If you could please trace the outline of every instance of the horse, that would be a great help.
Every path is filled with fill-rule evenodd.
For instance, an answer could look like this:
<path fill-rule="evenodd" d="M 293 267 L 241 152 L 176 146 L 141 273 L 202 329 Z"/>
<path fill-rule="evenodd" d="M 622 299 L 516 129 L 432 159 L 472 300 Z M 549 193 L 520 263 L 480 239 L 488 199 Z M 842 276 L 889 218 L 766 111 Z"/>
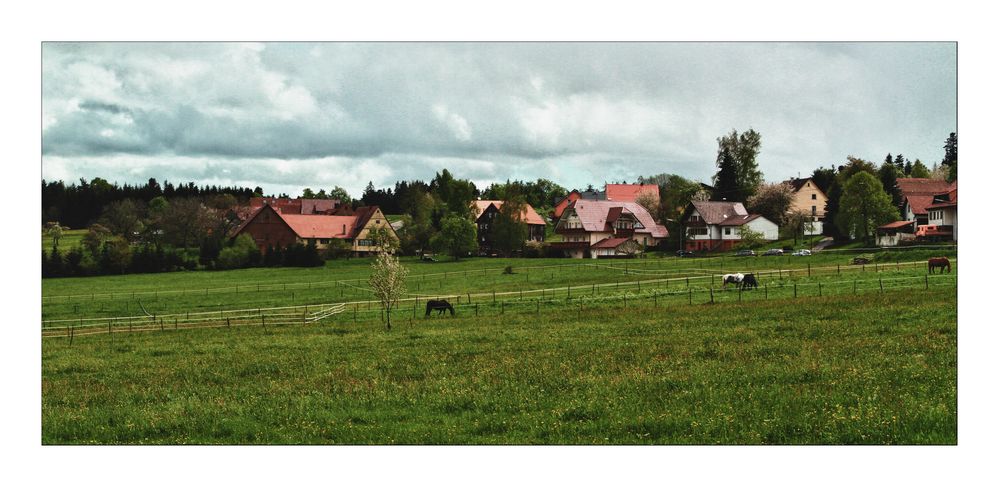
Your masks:
<path fill-rule="evenodd" d="M 758 288 L 758 283 L 754 275 L 755 274 L 745 274 L 742 281 L 741 285 L 741 289 L 745 289 L 750 287 L 754 288 Z"/>
<path fill-rule="evenodd" d="M 723 288 L 727 286 L 727 284 L 731 283 L 739 285 L 743 282 L 744 275 L 740 273 L 733 274 L 725 274 L 722 276 L 723 284 Z"/>
<path fill-rule="evenodd" d="M 429 300 L 426 305 L 426 312 L 425 316 L 428 317 L 430 316 L 432 310 L 438 310 L 438 316 L 444 313 L 445 310 L 449 310 L 453 317 L 455 313 L 453 306 L 445 300 Z"/>
<path fill-rule="evenodd" d="M 928 259 L 928 272 L 932 275 L 934 268 L 939 267 L 942 274 L 944 267 L 949 274 L 951 271 L 951 266 L 949 260 L 945 257 L 935 257 Z"/>

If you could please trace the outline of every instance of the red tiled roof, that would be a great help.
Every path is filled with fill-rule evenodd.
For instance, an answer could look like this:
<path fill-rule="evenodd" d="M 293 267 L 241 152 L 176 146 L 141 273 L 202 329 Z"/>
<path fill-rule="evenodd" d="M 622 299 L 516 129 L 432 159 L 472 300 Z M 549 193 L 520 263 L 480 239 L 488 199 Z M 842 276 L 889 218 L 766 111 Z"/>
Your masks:
<path fill-rule="evenodd" d="M 545 221 L 538 215 L 531 205 L 524 203 L 525 207 L 521 215 L 524 222 L 530 225 L 544 225 Z M 503 200 L 477 200 L 474 202 L 475 206 L 475 217 L 476 219 L 492 204 L 499 210 L 504 202 Z"/>
<path fill-rule="evenodd" d="M 620 202 L 635 202 L 639 194 L 647 192 L 654 194 L 658 199 L 659 193 L 659 189 L 658 185 L 652 184 L 645 185 L 633 184 L 605 184 L 606 200 Z"/>
<path fill-rule="evenodd" d="M 879 229 L 894 229 L 912 225 L 912 224 L 916 222 L 910 221 L 897 221 L 876 227 Z"/>
<path fill-rule="evenodd" d="M 657 224 L 647 210 L 636 202 L 621 202 L 602 200 L 585 200 L 581 199 L 574 202 L 570 206 L 579 217 L 584 230 L 588 232 L 601 232 L 610 231 L 607 220 L 612 208 L 618 207 L 629 210 L 645 228 L 641 229 L 635 229 L 635 233 L 650 233 L 653 238 L 664 238 L 668 236 L 668 232 L 664 226 Z"/>
<path fill-rule="evenodd" d="M 341 239 L 354 237 L 355 229 L 359 216 L 304 215 L 296 214 L 280 214 L 280 216 L 300 238 L 336 238 Z"/>
<path fill-rule="evenodd" d="M 711 201 L 694 201 L 690 203 L 707 224 L 717 225 L 730 218 L 737 215 L 745 216 L 749 214 L 741 202 Z"/>
<path fill-rule="evenodd" d="M 957 207 L 957 194 L 956 181 L 951 185 L 951 189 L 945 193 L 939 194 L 934 196 L 933 204 L 927 206 L 926 209 L 934 209 L 952 207 Z"/>
<path fill-rule="evenodd" d="M 915 195 L 931 195 L 947 192 L 952 185 L 943 180 L 939 180 L 927 178 L 897 178 L 897 185 L 902 196 Z"/>
<path fill-rule="evenodd" d="M 904 197 L 912 210 L 913 214 L 923 214 L 927 213 L 927 206 L 933 203 L 933 195 L 909 195 Z"/>
<path fill-rule="evenodd" d="M 612 238 L 608 237 L 597 242 L 590 247 L 594 249 L 603 248 L 616 248 L 625 243 L 631 240 L 630 238 Z"/>

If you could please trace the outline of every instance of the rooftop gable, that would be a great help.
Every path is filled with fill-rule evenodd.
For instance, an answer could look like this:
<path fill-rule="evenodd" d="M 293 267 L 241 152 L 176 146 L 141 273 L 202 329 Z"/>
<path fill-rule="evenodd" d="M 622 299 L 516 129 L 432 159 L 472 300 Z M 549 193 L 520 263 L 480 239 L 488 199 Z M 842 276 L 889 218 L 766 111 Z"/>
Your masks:
<path fill-rule="evenodd" d="M 584 230 L 588 232 L 602 232 L 609 231 L 609 225 L 614 222 L 608 217 L 618 217 L 626 211 L 631 213 L 642 225 L 644 229 L 636 229 L 636 233 L 650 233 L 655 238 L 664 238 L 669 235 L 665 227 L 656 223 L 651 215 L 646 209 L 637 203 L 631 202 L 619 202 L 603 200 L 581 200 L 574 201 L 569 208 L 578 216 Z"/>
<path fill-rule="evenodd" d="M 706 224 L 717 225 L 731 217 L 736 216 L 744 216 L 749 215 L 742 202 L 712 201 L 692 201 L 690 204 Z"/>

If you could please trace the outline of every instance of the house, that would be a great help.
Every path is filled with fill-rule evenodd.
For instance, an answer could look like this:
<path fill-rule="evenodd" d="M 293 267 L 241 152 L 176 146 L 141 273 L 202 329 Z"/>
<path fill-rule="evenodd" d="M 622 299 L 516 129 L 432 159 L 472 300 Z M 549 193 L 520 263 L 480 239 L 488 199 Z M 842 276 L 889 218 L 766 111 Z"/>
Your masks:
<path fill-rule="evenodd" d="M 761 233 L 764 240 L 774 241 L 778 239 L 778 225 L 759 214 L 749 214 L 742 202 L 710 201 L 691 201 L 683 212 L 682 221 L 686 235 L 685 250 L 697 251 L 729 250 L 742 240 L 741 234 L 743 227 Z"/>
<path fill-rule="evenodd" d="M 896 187 L 902 200 L 902 221 L 916 221 L 918 225 L 927 225 L 929 219 L 926 207 L 933 203 L 934 196 L 948 192 L 951 186 L 947 181 L 925 178 L 897 178 Z"/>
<path fill-rule="evenodd" d="M 370 231 L 377 228 L 384 228 L 395 237 L 395 233 L 378 206 L 362 207 L 355 210 L 353 215 L 347 216 L 282 213 L 279 209 L 267 204 L 256 209 L 232 234 L 232 238 L 249 233 L 263 253 L 269 247 L 286 247 L 295 243 L 314 244 L 320 249 L 326 248 L 334 240 L 342 240 L 351 244 L 352 251 L 358 255 L 379 251 L 369 236 Z"/>
<path fill-rule="evenodd" d="M 932 237 L 939 240 L 950 240 L 957 241 L 957 182 L 955 181 L 947 191 L 933 196 L 931 203 L 926 207 L 928 221 L 927 226 L 933 229 L 928 228 L 923 231 L 921 236 L 917 231 L 917 236 L 924 237 Z"/>
<path fill-rule="evenodd" d="M 658 202 L 659 194 L 659 189 L 658 185 L 652 184 L 640 185 L 642 184 L 606 184 L 604 191 L 598 192 L 594 190 L 589 190 L 581 192 L 573 189 L 567 196 L 557 201 L 552 213 L 553 218 L 557 219 L 561 218 L 563 211 L 573 202 L 581 199 L 588 200 L 602 200 L 624 202 L 635 202 L 639 195 L 646 193 L 651 194 Z"/>
<path fill-rule="evenodd" d="M 902 242 L 915 240 L 916 226 L 916 221 L 894 221 L 876 228 L 876 244 L 881 247 L 896 246 Z"/>
<path fill-rule="evenodd" d="M 825 220 L 825 209 L 828 202 L 828 197 L 811 178 L 793 178 L 783 182 L 790 185 L 793 191 L 793 196 L 789 211 L 798 211 L 803 212 L 811 216 L 812 225 L 806 226 L 805 231 L 805 235 L 820 235 L 823 231 L 823 224 Z"/>
<path fill-rule="evenodd" d="M 491 253 L 493 249 L 493 242 L 492 238 L 493 222 L 504 202 L 500 200 L 478 200 L 474 202 L 475 220 L 477 228 L 477 238 L 481 252 Z M 544 241 L 546 223 L 537 213 L 531 205 L 524 203 L 524 208 L 521 214 L 521 218 L 528 226 L 528 236 L 527 241 Z"/>
<path fill-rule="evenodd" d="M 590 258 L 624 256 L 634 255 L 643 249 L 657 246 L 661 240 L 667 238 L 668 233 L 665 227 L 656 223 L 650 213 L 638 203 L 603 200 L 592 200 L 580 199 L 573 202 L 565 210 L 554 231 L 562 236 L 562 241 L 550 243 L 552 249 L 561 249 L 567 255 L 574 258 Z"/>

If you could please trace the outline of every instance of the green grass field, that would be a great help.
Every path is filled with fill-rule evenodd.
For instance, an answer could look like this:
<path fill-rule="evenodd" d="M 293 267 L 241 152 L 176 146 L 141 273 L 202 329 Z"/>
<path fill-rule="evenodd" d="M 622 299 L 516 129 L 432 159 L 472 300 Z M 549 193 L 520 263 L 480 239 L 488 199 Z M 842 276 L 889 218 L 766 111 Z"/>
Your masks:
<path fill-rule="evenodd" d="M 87 232 L 87 229 L 77 229 L 73 230 L 64 230 L 63 235 L 59 242 L 59 250 L 63 255 L 71 249 L 82 245 L 82 241 Z M 53 243 L 52 239 L 44 230 L 42 233 L 42 250 L 47 254 L 51 252 Z"/>
<path fill-rule="evenodd" d="M 934 249 L 874 254 L 877 265 L 846 265 L 853 254 L 829 252 L 810 257 L 677 259 L 672 257 L 619 261 L 576 261 L 564 259 L 475 259 L 431 264 L 405 258 L 414 299 L 451 294 L 458 316 L 422 318 L 421 301 L 402 302 L 387 333 L 364 285 L 370 260 L 329 261 L 322 269 L 256 269 L 43 280 L 43 328 L 58 336 L 42 340 L 43 443 L 199 443 L 668 444 L 956 444 L 956 258 L 954 252 Z M 343 302 L 347 311 L 310 324 L 129 332 L 123 321 L 115 321 L 113 334 L 106 333 L 107 317 L 143 316 L 138 307 L 167 320 L 182 313 Z M 750 270 L 760 275 L 761 287 L 754 291 L 722 290 L 717 273 Z M 954 273 L 926 277 L 926 255 L 951 255 Z"/>

